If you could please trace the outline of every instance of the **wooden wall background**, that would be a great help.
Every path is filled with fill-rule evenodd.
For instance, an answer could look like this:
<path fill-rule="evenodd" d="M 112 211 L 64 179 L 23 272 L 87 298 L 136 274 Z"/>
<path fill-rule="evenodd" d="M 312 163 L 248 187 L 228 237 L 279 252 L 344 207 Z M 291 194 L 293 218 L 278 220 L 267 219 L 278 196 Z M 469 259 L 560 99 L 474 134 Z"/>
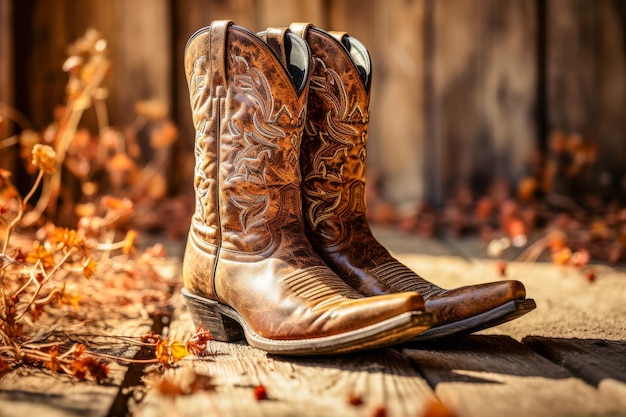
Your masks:
<path fill-rule="evenodd" d="M 0 100 L 13 104 L 41 128 L 51 120 L 53 107 L 63 100 L 66 74 L 61 71 L 67 45 L 93 26 L 107 38 L 114 67 L 108 82 L 111 92 L 109 102 L 111 123 L 122 126 L 132 121 L 134 102 L 154 98 L 165 101 L 182 132 L 176 169 L 188 173 L 190 164 L 182 158 L 192 147 L 193 138 L 187 92 L 182 66 L 183 47 L 191 33 L 215 19 L 227 18 L 254 31 L 295 21 L 310 21 L 323 28 L 347 31 L 367 45 L 373 58 L 374 74 L 368 169 L 381 180 L 383 195 L 401 210 L 413 210 L 421 200 L 441 204 L 459 181 L 467 181 L 479 192 L 493 178 L 519 179 L 528 172 L 528 161 L 535 149 L 545 149 L 550 131 L 577 132 L 598 142 L 601 170 L 612 173 L 614 181 L 624 181 L 626 162 L 626 2 L 619 0 L 176 0 L 0 0 Z"/>

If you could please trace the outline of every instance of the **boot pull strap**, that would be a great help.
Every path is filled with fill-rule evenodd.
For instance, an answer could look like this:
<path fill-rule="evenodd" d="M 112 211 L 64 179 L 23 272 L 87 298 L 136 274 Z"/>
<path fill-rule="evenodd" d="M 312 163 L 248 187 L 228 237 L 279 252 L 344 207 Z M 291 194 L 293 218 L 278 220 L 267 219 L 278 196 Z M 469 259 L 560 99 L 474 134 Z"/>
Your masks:
<path fill-rule="evenodd" d="M 284 66 L 288 66 L 288 61 L 287 52 L 285 48 L 286 44 L 285 36 L 289 29 L 285 28 L 278 28 L 272 27 L 267 29 L 265 35 L 267 44 L 274 52 L 278 56 L 280 61 Z"/>
<path fill-rule="evenodd" d="M 209 62 L 211 63 L 210 76 L 211 89 L 213 90 L 220 86 L 226 87 L 226 67 L 225 50 L 227 49 L 225 46 L 228 28 L 234 22 L 227 20 L 217 20 L 212 22 L 210 27 L 209 52 Z"/>
<path fill-rule="evenodd" d="M 289 27 L 290 31 L 298 36 L 303 39 L 306 39 L 307 33 L 309 29 L 313 26 L 311 23 L 305 22 L 292 22 Z"/>
<path fill-rule="evenodd" d="M 348 35 L 347 32 L 339 31 L 329 31 L 331 32 L 327 32 L 341 43 L 343 44 L 344 42 L 344 37 Z"/>

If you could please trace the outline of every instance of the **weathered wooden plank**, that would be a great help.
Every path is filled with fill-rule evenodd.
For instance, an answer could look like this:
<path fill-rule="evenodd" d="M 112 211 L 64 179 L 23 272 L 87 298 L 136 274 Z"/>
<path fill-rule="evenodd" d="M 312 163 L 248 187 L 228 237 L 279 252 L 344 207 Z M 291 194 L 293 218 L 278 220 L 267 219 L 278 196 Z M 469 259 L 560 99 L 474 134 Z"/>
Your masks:
<path fill-rule="evenodd" d="M 593 385 L 600 391 L 611 392 L 621 396 L 626 395 L 626 340 L 619 341 L 595 339 L 571 339 L 530 336 L 523 339 L 523 343 L 552 361 L 568 369 L 571 373 Z"/>
<path fill-rule="evenodd" d="M 615 187 L 621 179 L 615 173 L 624 174 L 624 156 L 626 152 L 626 59 L 626 8 L 624 2 L 617 0 L 586 1 L 582 0 L 549 0 L 546 4 L 547 25 L 546 30 L 546 75 L 548 123 L 550 129 L 581 134 L 584 138 L 598 142 L 598 164 L 602 169 L 612 173 Z"/>
<path fill-rule="evenodd" d="M 460 0 L 430 2 L 433 13 L 426 18 L 432 20 L 432 26 L 426 34 L 428 55 L 425 86 L 430 89 L 426 105 L 425 153 L 427 157 L 425 176 L 428 183 L 427 196 L 430 201 L 441 203 L 458 182 L 467 182 L 477 192 L 481 193 L 493 178 L 519 179 L 526 171 L 527 159 L 536 145 L 535 116 L 537 71 L 536 42 L 536 9 L 534 0 L 483 0 L 478 3 Z"/>
<path fill-rule="evenodd" d="M 15 6 L 16 16 L 21 25 L 19 29 L 21 36 L 16 54 L 18 63 L 24 66 L 25 74 L 17 74 L 16 96 L 20 109 L 29 115 L 35 126 L 42 127 L 52 121 L 54 107 L 64 102 L 67 74 L 62 71 L 62 65 L 67 56 L 67 46 L 83 35 L 89 27 L 100 32 L 108 44 L 107 52 L 113 63 L 113 68 L 106 83 L 110 90 L 110 95 L 107 101 L 111 124 L 116 125 L 128 125 L 135 118 L 134 105 L 138 100 L 155 99 L 165 101 L 167 107 L 171 94 L 171 32 L 169 2 L 165 0 L 117 1 L 102 2 L 87 0 L 79 2 L 68 0 L 53 2 L 30 0 Z"/>
<path fill-rule="evenodd" d="M 0 102 L 12 103 L 12 72 L 13 39 L 12 32 L 13 28 L 12 9 L 12 0 L 0 0 Z"/>
<path fill-rule="evenodd" d="M 154 390 L 149 391 L 142 405 L 135 415 L 139 417 L 161 416 L 165 409 L 173 410 L 173 414 L 183 416 L 196 416 L 209 412 L 214 415 L 277 416 L 373 416 L 373 410 L 381 406 L 385 407 L 388 416 L 419 416 L 427 404 L 434 399 L 433 393 L 425 382 L 396 350 L 380 350 L 344 356 L 311 358 L 293 358 L 272 356 L 243 344 L 229 344 L 218 342 L 210 342 L 205 360 L 184 360 L 181 367 L 166 371 L 165 377 L 179 382 L 190 368 L 197 373 L 211 376 L 216 388 L 211 392 L 200 392 L 189 396 L 165 397 Z M 179 315 L 171 330 L 180 337 L 191 333 L 193 328 L 188 313 Z M 257 401 L 252 390 L 259 385 L 265 386 L 269 401 Z M 363 399 L 363 405 L 350 405 L 349 400 L 353 394 Z"/>
<path fill-rule="evenodd" d="M 528 347 L 506 336 L 469 336 L 428 344 L 424 344 L 403 350 L 403 354 L 411 360 L 434 388 L 436 394 L 444 404 L 449 405 L 461 417 L 479 416 L 483 417 L 494 416 L 586 416 L 590 415 L 623 416 L 626 409 L 626 400 L 598 390 L 575 377 L 567 370 L 539 355 Z"/>
<path fill-rule="evenodd" d="M 13 105 L 13 38 L 13 9 L 12 0 L 0 0 L 0 141 L 8 138 L 15 133 L 12 125 L 5 120 L 1 120 L 7 115 L 3 115 L 2 105 Z M 0 146 L 0 167 L 13 172 L 17 153 L 17 146 L 4 141 Z"/>
<path fill-rule="evenodd" d="M 370 2 L 371 21 L 367 28 L 363 27 L 361 31 L 366 34 L 369 39 L 373 64 L 373 71 L 370 113 L 370 136 L 368 146 L 368 161 L 369 179 L 380 176 L 382 196 L 404 214 L 413 214 L 424 196 L 424 162 L 426 158 L 424 146 L 425 141 L 424 122 L 424 47 L 423 36 L 425 20 L 425 4 L 423 0 L 409 2 L 402 0 L 391 0 L 383 2 Z"/>
<path fill-rule="evenodd" d="M 72 416 L 91 417 L 106 417 L 110 415 L 124 415 L 123 410 L 111 410 L 120 392 L 129 366 L 112 361 L 108 365 L 109 371 L 109 380 L 104 384 L 98 384 L 89 380 L 79 381 L 67 375 L 55 374 L 47 370 L 30 368 L 18 368 L 0 378 L 0 417 L 6 417 L 38 415 L 49 417 L 68 417 Z M 136 336 L 147 334 L 150 330 L 152 322 L 148 319 L 131 319 L 123 321 L 103 321 L 100 325 L 107 329 L 106 334 L 115 334 L 129 336 Z M 92 344 L 97 344 L 99 352 L 130 359 L 137 353 L 138 348 L 124 343 L 116 343 L 108 339 L 101 339 L 89 336 L 88 341 Z M 103 333 L 102 329 L 95 325 L 79 327 L 82 333 Z"/>
<path fill-rule="evenodd" d="M 289 0 L 258 0 L 257 31 L 263 30 L 268 27 L 273 26 L 281 27 L 288 26 L 291 22 L 298 21 L 309 21 L 319 25 L 321 23 L 315 23 L 323 21 L 324 3 L 322 0 L 312 0 L 304 2 Z"/>

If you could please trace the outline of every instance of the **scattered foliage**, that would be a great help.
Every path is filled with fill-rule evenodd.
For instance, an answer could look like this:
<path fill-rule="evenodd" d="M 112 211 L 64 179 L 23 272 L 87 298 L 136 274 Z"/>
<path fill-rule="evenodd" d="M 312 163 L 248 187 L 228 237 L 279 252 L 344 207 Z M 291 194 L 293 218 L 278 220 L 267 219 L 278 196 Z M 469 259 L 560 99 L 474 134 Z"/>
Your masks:
<path fill-rule="evenodd" d="M 493 258 L 530 262 L 541 260 L 578 268 L 585 275 L 591 262 L 601 262 L 614 265 L 626 262 L 626 177 L 621 182 L 597 166 L 597 145 L 579 135 L 554 131 L 550 137 L 548 150 L 533 159 L 529 170 L 531 174 L 515 184 L 499 179 L 494 180 L 484 193 L 479 193 L 466 182 L 460 182 L 442 207 L 433 207 L 425 203 L 408 215 L 403 216 L 392 210 L 376 186 L 380 179 L 374 172 L 373 183 L 368 177 L 368 216 L 373 223 L 396 221 L 402 230 L 429 238 L 435 236 L 480 236 L 484 241 L 486 254 Z M 506 273 L 505 263 L 498 263 L 496 267 L 501 276 Z"/>
<path fill-rule="evenodd" d="M 98 382 L 108 380 L 111 361 L 171 367 L 190 354 L 202 355 L 211 336 L 201 326 L 187 342 L 151 333 L 142 337 L 117 336 L 109 334 L 84 334 L 84 328 L 94 329 L 117 317 L 148 317 L 169 314 L 180 283 L 174 277 L 180 262 L 168 259 L 163 245 L 158 244 L 139 251 L 137 229 L 151 229 L 144 213 L 150 208 L 164 204 L 168 193 L 167 171 L 171 146 L 178 138 L 177 128 L 167 117 L 166 106 L 153 100 L 136 104 L 137 118 L 129 128 L 117 129 L 109 125 L 105 101 L 109 93 L 103 84 L 111 65 L 107 57 L 107 42 L 94 30 L 88 30 L 86 34 L 71 45 L 63 69 L 68 75 L 66 103 L 55 111 L 55 121 L 38 133 L 20 112 L 4 104 L 0 105 L 2 132 L 12 132 L 6 126 L 10 121 L 19 128 L 16 134 L 0 141 L 0 149 L 17 145 L 26 176 L 20 176 L 17 184 L 11 171 L 0 168 L 0 377 L 18 366 L 30 366 L 68 375 L 80 380 L 88 379 Z M 126 358 L 122 353 L 129 349 L 105 349 L 114 342 L 153 353 L 145 359 Z M 94 109 L 98 125 L 96 135 L 79 124 L 87 109 Z M 186 391 L 208 386 L 199 376 Z M 142 151 L 139 135 L 148 135 L 149 151 Z"/>

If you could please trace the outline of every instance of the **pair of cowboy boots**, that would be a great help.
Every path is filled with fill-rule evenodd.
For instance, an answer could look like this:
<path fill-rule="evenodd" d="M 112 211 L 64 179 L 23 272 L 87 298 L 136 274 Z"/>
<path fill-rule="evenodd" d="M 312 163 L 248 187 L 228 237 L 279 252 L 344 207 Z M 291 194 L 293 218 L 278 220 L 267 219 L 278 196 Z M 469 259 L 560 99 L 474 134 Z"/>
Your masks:
<path fill-rule="evenodd" d="M 289 29 L 270 29 L 257 35 L 228 21 L 216 21 L 192 35 L 185 49 L 185 66 L 194 126 L 196 131 L 194 184 L 196 199 L 183 266 L 184 285 L 183 294 L 195 322 L 209 330 L 215 340 L 226 341 L 246 340 L 250 345 L 271 353 L 298 355 L 343 353 L 480 330 L 513 319 L 535 308 L 519 281 L 503 281 L 448 290 L 432 285 L 393 258 L 373 237 L 366 220 L 364 186 L 371 64 L 367 50 L 359 41 L 345 34 L 330 34 L 307 24 L 293 23 Z"/>

